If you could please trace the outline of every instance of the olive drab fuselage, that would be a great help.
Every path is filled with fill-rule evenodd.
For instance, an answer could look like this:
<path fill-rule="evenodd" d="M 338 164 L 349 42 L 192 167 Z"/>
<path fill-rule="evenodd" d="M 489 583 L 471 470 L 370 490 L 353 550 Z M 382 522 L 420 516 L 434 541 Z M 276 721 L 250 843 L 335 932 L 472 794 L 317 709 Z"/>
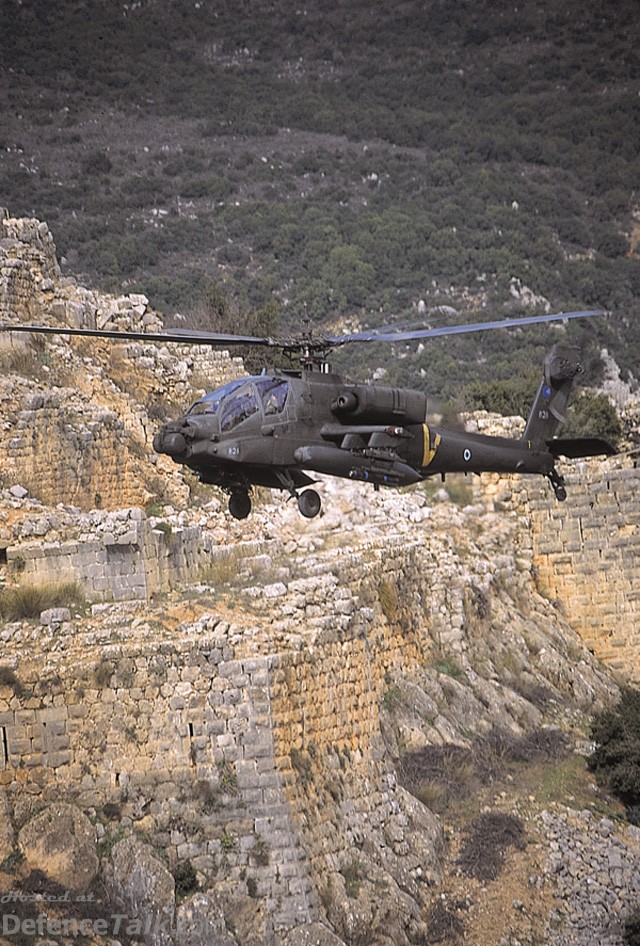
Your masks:
<path fill-rule="evenodd" d="M 555 348 L 545 361 L 545 373 L 524 435 L 521 439 L 487 436 L 439 428 L 427 423 L 427 397 L 420 391 L 352 382 L 327 370 L 277 371 L 234 381 L 196 401 L 180 419 L 167 423 L 154 438 L 154 449 L 191 468 L 203 482 L 217 485 L 231 495 L 230 510 L 241 519 L 250 511 L 249 493 L 253 485 L 287 490 L 297 497 L 303 515 L 316 515 L 321 505 L 315 491 L 297 492 L 315 483 L 312 474 L 319 473 L 369 482 L 375 486 L 407 486 L 436 474 L 497 472 L 541 474 L 549 478 L 559 499 L 566 495 L 561 477 L 555 470 L 555 458 L 564 451 L 554 444 L 567 444 L 566 455 L 588 455 L 605 451 L 601 441 L 552 441 L 553 434 L 565 409 L 570 388 L 579 367 L 575 351 Z"/>
<path fill-rule="evenodd" d="M 307 332 L 289 338 L 231 335 L 180 329 L 155 332 L 71 326 L 0 323 L 0 333 L 61 335 L 166 344 L 200 344 L 222 348 L 244 345 L 276 349 L 300 360 L 301 371 L 274 371 L 233 381 L 197 400 L 182 417 L 164 425 L 154 438 L 154 449 L 193 470 L 203 483 L 215 484 L 229 494 L 229 511 L 240 520 L 250 513 L 253 486 L 279 488 L 296 497 L 302 515 L 313 518 L 321 511 L 321 498 L 312 487 L 315 473 L 360 480 L 379 486 L 407 486 L 436 474 L 485 472 L 539 474 L 548 478 L 559 501 L 566 497 L 563 479 L 554 466 L 558 456 L 583 457 L 616 452 L 599 438 L 561 439 L 554 435 L 564 416 L 575 376 L 581 371 L 578 350 L 558 343 L 545 358 L 542 378 L 522 438 L 512 439 L 444 429 L 428 423 L 426 395 L 419 391 L 352 382 L 330 371 L 325 359 L 328 352 L 345 344 L 394 343 L 604 315 L 601 310 L 536 315 L 458 325 L 421 326 L 385 326 L 337 336 Z"/>

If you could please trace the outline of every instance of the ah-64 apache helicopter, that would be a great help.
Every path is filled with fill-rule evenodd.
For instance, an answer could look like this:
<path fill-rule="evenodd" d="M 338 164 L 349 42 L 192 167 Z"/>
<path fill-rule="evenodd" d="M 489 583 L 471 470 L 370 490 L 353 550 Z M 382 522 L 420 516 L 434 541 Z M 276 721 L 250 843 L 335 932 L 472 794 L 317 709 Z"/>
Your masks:
<path fill-rule="evenodd" d="M 321 336 L 310 333 L 291 339 L 218 334 L 176 329 L 153 333 L 26 325 L 0 325 L 0 331 L 106 337 L 121 340 L 207 344 L 219 347 L 244 345 L 277 348 L 300 359 L 299 370 L 269 370 L 260 375 L 237 379 L 197 400 L 181 418 L 167 422 L 154 437 L 153 449 L 192 469 L 203 483 L 216 485 L 229 494 L 229 512 L 240 520 L 250 514 L 253 485 L 285 490 L 296 499 L 302 515 L 311 519 L 321 511 L 321 500 L 310 474 L 320 473 L 394 487 L 416 484 L 436 474 L 489 472 L 541 474 L 549 480 L 559 501 L 567 498 L 563 479 L 554 466 L 559 456 L 573 458 L 615 453 L 612 447 L 600 438 L 560 439 L 553 437 L 566 409 L 574 379 L 581 370 L 578 349 L 556 344 L 544 360 L 543 376 L 522 438 L 514 439 L 436 428 L 427 422 L 427 397 L 420 391 L 353 382 L 331 371 L 326 359 L 328 352 L 347 343 L 398 342 L 605 314 L 598 311 L 583 311 L 432 328 L 386 327 L 338 336 Z"/>

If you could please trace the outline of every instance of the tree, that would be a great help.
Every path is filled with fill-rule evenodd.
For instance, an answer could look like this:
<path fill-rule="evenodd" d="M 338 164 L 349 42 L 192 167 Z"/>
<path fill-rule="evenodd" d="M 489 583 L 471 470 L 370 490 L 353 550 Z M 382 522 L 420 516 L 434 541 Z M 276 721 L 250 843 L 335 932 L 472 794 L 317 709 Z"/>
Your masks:
<path fill-rule="evenodd" d="M 621 691 L 620 698 L 617 704 L 595 715 L 592 724 L 592 734 L 596 747 L 588 761 L 589 768 L 595 772 L 597 779 L 616 795 L 627 806 L 630 816 L 637 824 L 640 811 L 640 691 L 630 687 L 624 687 Z"/>
<path fill-rule="evenodd" d="M 570 406 L 567 415 L 567 419 L 561 430 L 561 436 L 566 437 L 594 436 L 603 438 L 615 447 L 622 436 L 622 427 L 616 411 L 606 395 L 583 391 Z"/>

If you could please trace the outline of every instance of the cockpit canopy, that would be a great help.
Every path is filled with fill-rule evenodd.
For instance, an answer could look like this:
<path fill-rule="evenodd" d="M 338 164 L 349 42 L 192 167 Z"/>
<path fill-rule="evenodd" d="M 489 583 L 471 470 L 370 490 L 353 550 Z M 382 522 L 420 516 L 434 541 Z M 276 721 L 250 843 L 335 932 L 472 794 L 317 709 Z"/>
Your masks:
<path fill-rule="evenodd" d="M 274 417 L 284 411 L 289 391 L 289 382 L 283 378 L 265 376 L 237 379 L 206 395 L 194 403 L 187 412 L 187 416 L 202 415 L 220 415 L 220 432 L 226 432 L 233 429 L 249 417 L 262 411 L 263 417 Z"/>

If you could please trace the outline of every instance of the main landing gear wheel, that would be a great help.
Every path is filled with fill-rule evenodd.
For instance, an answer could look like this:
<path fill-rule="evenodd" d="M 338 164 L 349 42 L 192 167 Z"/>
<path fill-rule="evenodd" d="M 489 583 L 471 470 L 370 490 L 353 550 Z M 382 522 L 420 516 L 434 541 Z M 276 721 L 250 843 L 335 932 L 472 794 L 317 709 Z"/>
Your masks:
<path fill-rule="evenodd" d="M 300 513 L 307 518 L 313 518 L 319 514 L 321 507 L 321 499 L 319 495 L 315 490 L 307 489 L 298 496 L 298 505 Z"/>
<path fill-rule="evenodd" d="M 230 514 L 235 518 L 239 520 L 247 518 L 251 510 L 251 500 L 248 494 L 249 493 L 237 492 L 230 496 L 228 507 Z"/>

